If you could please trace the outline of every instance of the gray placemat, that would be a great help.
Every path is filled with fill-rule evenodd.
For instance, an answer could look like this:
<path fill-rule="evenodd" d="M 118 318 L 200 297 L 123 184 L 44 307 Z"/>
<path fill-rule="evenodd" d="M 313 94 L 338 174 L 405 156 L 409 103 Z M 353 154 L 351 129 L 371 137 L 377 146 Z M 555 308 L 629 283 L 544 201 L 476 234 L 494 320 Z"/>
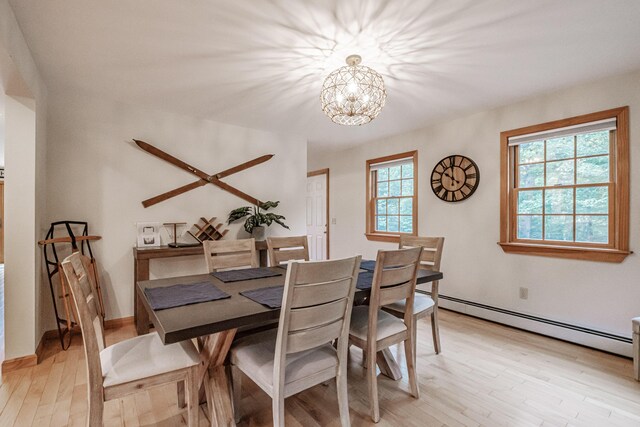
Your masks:
<path fill-rule="evenodd" d="M 373 272 L 375 269 L 376 260 L 362 260 L 360 265 L 360 269 L 361 269 Z"/>
<path fill-rule="evenodd" d="M 269 308 L 274 309 L 281 308 L 283 296 L 284 286 L 274 286 L 270 287 L 256 289 L 240 292 L 240 294 L 252 300 Z"/>
<path fill-rule="evenodd" d="M 231 270 L 211 273 L 211 275 L 226 283 L 228 282 L 232 282 L 249 280 L 276 276 L 280 276 L 284 273 L 267 268 L 248 268 L 250 269 Z"/>
<path fill-rule="evenodd" d="M 366 290 L 372 288 L 373 276 L 374 275 L 373 271 L 365 271 L 358 274 L 358 280 L 356 286 L 357 289 Z"/>
<path fill-rule="evenodd" d="M 221 299 L 230 298 L 230 296 L 209 282 L 201 282 L 190 284 L 179 284 L 165 287 L 149 288 L 143 289 L 150 305 L 153 310 L 159 310 Z"/>

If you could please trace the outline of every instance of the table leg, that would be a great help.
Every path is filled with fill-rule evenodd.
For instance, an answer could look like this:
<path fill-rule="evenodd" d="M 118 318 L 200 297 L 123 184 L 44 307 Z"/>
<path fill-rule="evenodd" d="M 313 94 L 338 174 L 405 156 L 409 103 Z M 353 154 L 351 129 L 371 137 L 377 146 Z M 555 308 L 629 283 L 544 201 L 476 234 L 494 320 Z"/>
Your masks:
<path fill-rule="evenodd" d="M 400 367 L 393 356 L 389 348 L 385 348 L 377 353 L 377 360 L 376 360 L 382 374 L 396 381 L 402 378 L 402 373 Z"/>
<path fill-rule="evenodd" d="M 134 288 L 135 289 L 134 296 L 134 318 L 137 334 L 141 335 L 149 333 L 149 315 L 141 301 L 141 299 L 138 295 L 138 289 L 137 282 L 147 280 L 149 280 L 149 259 L 134 259 L 134 281 L 135 279 Z"/>
<path fill-rule="evenodd" d="M 210 418 L 213 426 L 235 426 L 231 393 L 230 383 L 224 363 L 236 333 L 236 329 L 229 330 L 205 337 L 201 342 L 200 355 L 202 362 L 198 377 L 204 387 L 209 387 L 209 397 L 211 400 L 211 411 Z M 207 379 L 207 372 L 209 379 L 209 384 L 203 384 Z"/>

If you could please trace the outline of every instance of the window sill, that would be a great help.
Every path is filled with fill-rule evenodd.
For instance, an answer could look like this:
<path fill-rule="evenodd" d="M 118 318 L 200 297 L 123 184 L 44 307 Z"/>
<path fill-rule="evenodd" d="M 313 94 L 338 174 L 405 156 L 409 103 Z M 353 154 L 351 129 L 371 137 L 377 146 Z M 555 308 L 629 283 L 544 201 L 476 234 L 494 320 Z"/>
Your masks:
<path fill-rule="evenodd" d="M 373 233 L 365 233 L 367 240 L 372 241 L 377 241 L 395 243 L 399 243 L 400 239 L 400 235 L 398 234 L 393 234 Z"/>
<path fill-rule="evenodd" d="M 505 242 L 498 242 L 505 253 L 509 253 L 529 255 L 562 258 L 617 263 L 621 263 L 627 256 L 634 252 L 614 249 L 593 248 L 561 246 L 541 245 Z"/>

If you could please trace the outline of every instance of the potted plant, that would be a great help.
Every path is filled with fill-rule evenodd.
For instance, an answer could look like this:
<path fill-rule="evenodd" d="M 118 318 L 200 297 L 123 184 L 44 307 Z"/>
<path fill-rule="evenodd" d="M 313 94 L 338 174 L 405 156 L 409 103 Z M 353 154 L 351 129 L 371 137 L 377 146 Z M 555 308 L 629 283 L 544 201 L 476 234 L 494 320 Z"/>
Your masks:
<path fill-rule="evenodd" d="M 278 206 L 279 201 L 268 201 L 252 207 L 248 206 L 238 208 L 231 211 L 228 218 L 228 224 L 243 218 L 247 217 L 244 224 L 244 229 L 253 236 L 257 240 L 264 240 L 264 229 L 263 225 L 269 226 L 274 222 L 285 228 L 290 229 L 283 221 L 286 217 L 270 212 L 263 212 Z"/>

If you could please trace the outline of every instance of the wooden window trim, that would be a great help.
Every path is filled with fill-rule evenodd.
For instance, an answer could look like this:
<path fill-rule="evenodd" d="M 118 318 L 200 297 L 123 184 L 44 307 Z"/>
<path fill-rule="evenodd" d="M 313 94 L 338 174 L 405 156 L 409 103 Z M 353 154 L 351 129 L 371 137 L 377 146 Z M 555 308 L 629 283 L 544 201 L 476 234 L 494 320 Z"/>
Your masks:
<path fill-rule="evenodd" d="M 629 108 L 627 106 L 502 132 L 500 133 L 500 239 L 498 243 L 506 253 L 512 253 L 595 261 L 620 263 L 631 253 L 629 247 Z M 613 117 L 617 118 L 616 141 L 609 154 L 615 158 L 615 164 L 610 173 L 615 173 L 613 211 L 610 215 L 610 229 L 613 233 L 612 244 L 608 247 L 595 247 L 591 245 L 572 242 L 559 244 L 553 244 L 515 240 L 514 231 L 515 208 L 511 202 L 514 189 L 514 160 L 509 152 L 508 139 L 515 136 L 545 131 L 605 119 Z"/>
<path fill-rule="evenodd" d="M 418 230 L 418 150 L 407 152 L 366 160 L 366 230 L 365 235 L 368 241 L 377 241 L 399 243 L 400 235 L 403 234 L 417 236 Z M 411 157 L 413 161 L 413 185 L 414 195 L 413 193 L 412 218 L 413 228 L 412 233 L 386 232 L 376 231 L 374 218 L 375 214 L 373 191 L 371 179 L 371 165 L 402 159 Z"/>

